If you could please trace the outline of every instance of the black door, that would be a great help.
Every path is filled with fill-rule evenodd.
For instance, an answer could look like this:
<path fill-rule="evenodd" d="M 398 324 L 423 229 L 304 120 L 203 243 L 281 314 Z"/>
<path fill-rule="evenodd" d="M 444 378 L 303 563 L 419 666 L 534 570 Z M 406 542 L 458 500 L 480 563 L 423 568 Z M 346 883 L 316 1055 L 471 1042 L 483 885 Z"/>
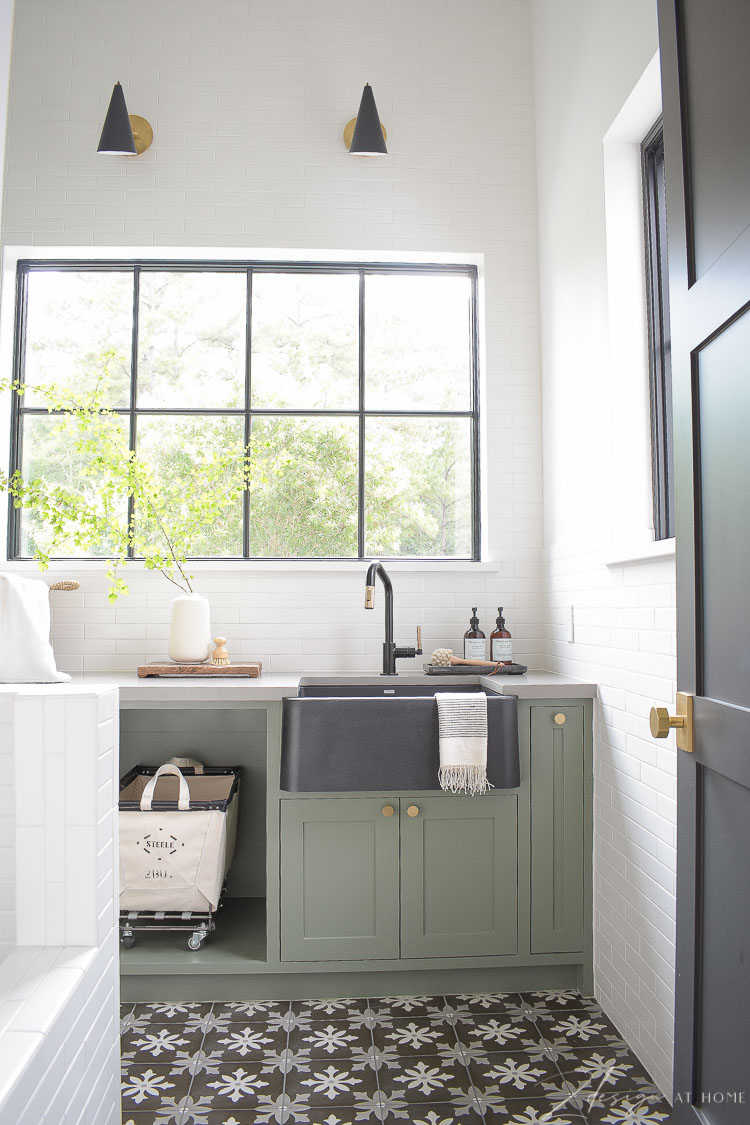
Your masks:
<path fill-rule="evenodd" d="M 678 689 L 694 695 L 695 737 L 693 754 L 678 750 L 677 899 L 677 952 L 674 1125 L 746 1125 L 750 1120 L 750 0 L 658 0 L 663 81 L 674 403 L 677 559 Z"/>

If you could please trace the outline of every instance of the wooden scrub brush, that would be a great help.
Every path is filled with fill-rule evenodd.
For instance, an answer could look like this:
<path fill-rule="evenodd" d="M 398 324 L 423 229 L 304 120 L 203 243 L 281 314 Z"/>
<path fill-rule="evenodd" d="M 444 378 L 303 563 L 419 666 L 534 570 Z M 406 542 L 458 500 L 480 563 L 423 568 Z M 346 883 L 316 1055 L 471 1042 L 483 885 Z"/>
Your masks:
<path fill-rule="evenodd" d="M 469 665 L 473 665 L 497 668 L 501 662 L 476 659 L 468 659 L 455 656 L 452 650 L 445 648 L 440 648 L 433 651 L 430 658 L 431 665 L 436 666 Z"/>
<path fill-rule="evenodd" d="M 217 637 L 213 639 L 215 647 L 211 653 L 210 664 L 214 666 L 222 666 L 229 665 L 230 661 L 229 655 L 225 646 L 227 638 Z"/>

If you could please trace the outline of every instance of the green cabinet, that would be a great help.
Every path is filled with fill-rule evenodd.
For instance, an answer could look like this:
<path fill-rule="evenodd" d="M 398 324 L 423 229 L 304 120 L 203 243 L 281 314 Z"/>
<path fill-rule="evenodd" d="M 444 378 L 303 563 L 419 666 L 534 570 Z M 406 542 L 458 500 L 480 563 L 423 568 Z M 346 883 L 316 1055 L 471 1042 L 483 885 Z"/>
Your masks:
<path fill-rule="evenodd" d="M 517 950 L 517 794 L 503 793 L 480 797 L 434 796 L 375 800 L 362 797 L 291 799 L 281 801 L 281 905 L 282 961 L 513 955 Z"/>
<path fill-rule="evenodd" d="M 398 803 L 360 797 L 350 798 L 283 800 L 281 806 L 281 959 L 287 961 L 393 958 L 399 957 L 399 850 Z"/>
<path fill-rule="evenodd" d="M 517 952 L 518 876 L 517 796 L 513 792 L 480 797 L 442 796 L 422 798 L 414 802 L 401 799 L 401 957 L 482 956 L 513 954 Z M 419 809 L 412 817 L 409 809 Z"/>
<path fill-rule="evenodd" d="M 561 953 L 584 950 L 584 908 L 586 871 L 585 854 L 585 806 L 589 790 L 584 773 L 584 708 L 581 704 L 560 706 L 535 703 L 530 707 L 530 781 L 531 803 L 530 831 L 531 875 L 531 953 Z"/>

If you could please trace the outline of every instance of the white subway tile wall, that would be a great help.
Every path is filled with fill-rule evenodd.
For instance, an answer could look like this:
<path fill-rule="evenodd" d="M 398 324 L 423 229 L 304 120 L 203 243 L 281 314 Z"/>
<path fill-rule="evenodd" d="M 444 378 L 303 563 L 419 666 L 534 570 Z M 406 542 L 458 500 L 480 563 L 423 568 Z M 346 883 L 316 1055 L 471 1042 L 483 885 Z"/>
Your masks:
<path fill-rule="evenodd" d="M 281 572 L 228 573 L 221 578 L 215 572 L 198 574 L 195 587 L 210 600 L 212 633 L 226 637 L 231 659 L 262 660 L 264 671 L 317 670 L 380 671 L 382 657 L 384 598 L 381 588 L 376 590 L 374 611 L 364 610 L 364 583 L 366 563 L 354 571 L 330 573 Z M 538 668 L 544 653 L 542 614 L 538 609 L 538 564 L 506 564 L 500 573 L 465 574 L 393 571 L 396 642 L 415 645 L 417 625 L 423 628 L 423 658 L 398 662 L 400 670 L 419 670 L 436 647 L 450 647 L 459 655 L 473 605 L 478 605 L 481 621 L 488 638 L 501 603 L 513 633 L 515 659 Z M 75 593 L 53 592 L 51 598 L 53 621 L 52 638 L 59 668 L 68 671 L 134 670 L 138 664 L 165 658 L 173 589 L 160 575 L 142 573 L 123 571 L 131 592 L 113 605 L 108 602 L 106 580 L 92 573 L 80 573 L 81 589 Z M 74 622 L 78 636 L 65 636 Z"/>
<path fill-rule="evenodd" d="M 12 696 L 0 694 L 0 963 L 15 941 L 15 779 L 12 726 L 13 714 Z"/>
<path fill-rule="evenodd" d="M 26 0 L 16 10 L 3 233 L 5 246 L 67 247 L 85 255 L 90 247 L 157 247 L 189 256 L 191 248 L 268 249 L 361 253 L 483 254 L 483 441 L 486 556 L 504 563 L 500 581 L 447 574 L 396 579 L 399 640 L 409 644 L 415 624 L 422 623 L 430 645 L 457 648 L 473 604 L 485 597 L 484 621 L 503 603 L 522 658 L 537 663 L 541 649 L 536 619 L 540 596 L 541 466 L 533 98 L 529 4 L 521 0 L 446 0 L 429 12 L 391 0 L 371 6 L 344 0 L 273 3 L 125 0 L 114 8 L 92 0 Z M 216 630 L 232 638 L 234 654 L 259 657 L 268 669 L 374 668 L 379 662 L 379 626 L 362 618 L 358 584 L 333 573 L 311 583 L 298 577 L 224 578 L 198 583 L 211 597 Z M 141 659 L 163 656 L 170 599 L 165 582 L 132 581 L 131 595 L 111 611 L 101 582 L 87 583 L 79 600 L 56 598 L 53 636 L 63 669 L 130 669 Z M 121 79 L 130 111 L 148 117 L 156 130 L 153 148 L 137 159 L 97 156 L 95 149 L 112 86 Z M 349 157 L 342 140 L 343 125 L 356 113 L 364 81 L 371 82 L 388 135 L 389 155 L 380 160 Z"/>
<path fill-rule="evenodd" d="M 675 574 L 673 557 L 609 568 L 594 557 L 549 553 L 550 670 L 600 683 L 594 714 L 595 801 L 594 816 L 594 915 L 595 985 L 597 998 L 664 1092 L 671 1091 L 674 1000 L 676 825 L 676 751 L 673 733 L 666 741 L 656 742 L 649 733 L 650 706 L 673 706 L 676 683 L 675 612 Z M 566 641 L 566 614 L 569 605 L 574 605 L 575 642 Z"/>
<path fill-rule="evenodd" d="M 0 1120 L 20 1125 L 37 1125 L 42 1119 L 79 1125 L 115 1125 L 119 1120 L 119 994 L 115 883 L 117 773 L 115 748 L 117 732 L 116 694 L 112 689 L 21 685 L 0 690 L 0 764 L 12 780 L 14 756 L 16 786 L 0 786 L 0 821 L 8 826 L 8 846 L 0 849 L 0 880 L 4 901 L 0 975 Z"/>

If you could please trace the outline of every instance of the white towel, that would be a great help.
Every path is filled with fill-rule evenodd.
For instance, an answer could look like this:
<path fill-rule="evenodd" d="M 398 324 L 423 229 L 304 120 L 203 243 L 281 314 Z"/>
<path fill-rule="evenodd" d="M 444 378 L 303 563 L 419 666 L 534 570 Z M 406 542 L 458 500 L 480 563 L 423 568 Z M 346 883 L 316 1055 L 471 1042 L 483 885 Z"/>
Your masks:
<path fill-rule="evenodd" d="M 440 764 L 439 783 L 442 789 L 455 793 L 464 792 L 474 795 L 484 793 L 492 787 L 487 778 L 487 697 L 485 693 L 458 693 L 438 692 L 436 698 L 438 707 Z"/>
<path fill-rule="evenodd" d="M 49 640 L 50 622 L 49 589 L 45 582 L 3 572 L 0 576 L 0 683 L 49 683 L 70 681 L 70 676 L 57 670 L 53 651 Z"/>

